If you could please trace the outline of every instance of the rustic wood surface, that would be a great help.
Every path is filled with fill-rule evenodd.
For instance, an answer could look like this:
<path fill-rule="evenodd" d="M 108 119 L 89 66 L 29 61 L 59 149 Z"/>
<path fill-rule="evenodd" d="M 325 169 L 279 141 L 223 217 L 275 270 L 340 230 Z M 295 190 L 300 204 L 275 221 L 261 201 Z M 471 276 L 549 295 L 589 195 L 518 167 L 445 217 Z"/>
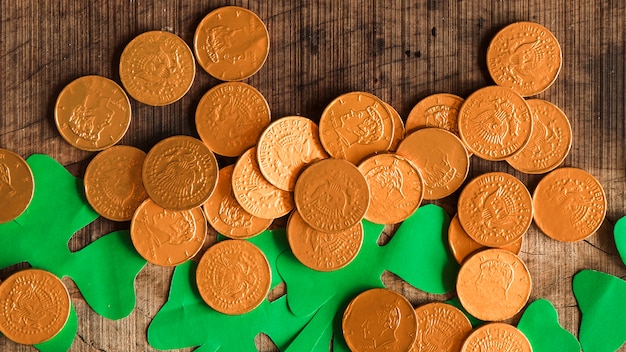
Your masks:
<path fill-rule="evenodd" d="M 501 1 L 495 0 L 465 1 L 440 0 L 422 1 L 231 1 L 0 1 L 0 146 L 26 157 L 34 153 L 47 153 L 69 168 L 74 175 L 81 176 L 94 153 L 77 150 L 63 140 L 54 125 L 53 108 L 57 95 L 66 84 L 81 75 L 98 74 L 119 82 L 118 63 L 122 49 L 134 36 L 155 29 L 173 32 L 191 44 L 196 26 L 207 13 L 222 5 L 239 5 L 251 9 L 264 20 L 270 32 L 271 50 L 265 66 L 246 82 L 258 88 L 268 100 L 274 118 L 298 113 L 317 121 L 324 106 L 341 93 L 357 90 L 372 92 L 395 107 L 404 118 L 419 99 L 436 92 L 449 92 L 465 97 L 478 88 L 492 84 L 485 63 L 486 48 L 493 35 L 506 24 L 522 20 L 537 21 L 551 30 L 559 40 L 563 51 L 563 67 L 555 84 L 539 96 L 556 104 L 569 116 L 574 134 L 573 147 L 563 165 L 583 168 L 598 178 L 608 193 L 608 217 L 597 234 L 582 242 L 571 244 L 560 243 L 547 238 L 533 225 L 526 236 L 521 255 L 530 270 L 534 284 L 531 299 L 543 297 L 555 303 L 563 325 L 576 335 L 581 317 L 571 288 L 572 276 L 581 269 L 595 269 L 623 277 L 626 271 L 618 256 L 612 236 L 613 224 L 624 214 L 625 168 L 624 162 L 625 102 L 625 4 L 620 1 Z M 79 317 L 79 327 L 72 351 L 152 351 L 146 340 L 147 326 L 167 297 L 172 270 L 148 265 L 139 275 L 136 283 L 138 299 L 136 310 L 127 318 L 112 322 L 95 314 L 86 304 L 73 283 L 65 278 Z M 191 90 L 181 101 L 165 107 L 150 107 L 132 100 L 133 121 L 121 144 L 134 145 L 146 151 L 164 137 L 179 134 L 198 136 L 193 123 L 195 107 L 203 93 L 219 82 L 199 68 Z M 78 233 L 70 242 L 71 249 L 79 249 L 110 230 L 128 228 L 129 223 L 115 224 L 101 219 Z M 497 170 L 513 173 L 533 190 L 541 176 L 522 175 L 505 164 L 472 159 L 471 175 Z M 382 276 L 389 287 L 405 294 L 414 305 L 445 297 L 422 294 L 390 273 Z M 19 346 L 0 336 L 0 351 L 31 351 L 31 347 Z M 256 340 L 261 351 L 274 350 L 268 339 L 261 336 Z M 453 214 L 456 195 L 440 203 Z M 0 278 L 4 278 L 19 267 L 1 270 Z M 222 167 L 233 159 L 220 159 Z"/>

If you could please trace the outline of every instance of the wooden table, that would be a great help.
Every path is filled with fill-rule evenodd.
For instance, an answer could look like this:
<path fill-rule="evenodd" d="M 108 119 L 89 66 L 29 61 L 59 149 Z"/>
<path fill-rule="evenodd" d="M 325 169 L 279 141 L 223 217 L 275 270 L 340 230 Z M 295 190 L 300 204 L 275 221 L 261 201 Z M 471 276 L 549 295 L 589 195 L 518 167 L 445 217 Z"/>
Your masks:
<path fill-rule="evenodd" d="M 546 237 L 533 225 L 526 236 L 521 255 L 531 271 L 534 286 L 531 299 L 543 297 L 555 303 L 563 326 L 577 335 L 580 315 L 571 287 L 572 276 L 581 269 L 596 269 L 620 276 L 626 275 L 626 268 L 618 257 L 612 235 L 613 225 L 625 212 L 624 118 L 625 112 L 625 5 L 620 2 L 582 0 L 574 4 L 569 1 L 454 1 L 450 0 L 410 1 L 313 2 L 253 1 L 128 1 L 64 1 L 0 2 L 0 146 L 26 157 L 33 153 L 48 153 L 81 178 L 93 154 L 75 149 L 61 138 L 53 122 L 53 109 L 57 95 L 64 86 L 77 77 L 94 74 L 110 77 L 119 83 L 118 64 L 121 51 L 132 38 L 145 31 L 158 29 L 173 32 L 191 44 L 196 26 L 207 13 L 222 5 L 240 5 L 251 9 L 265 21 L 271 37 L 271 50 L 265 66 L 246 82 L 258 88 L 268 100 L 274 117 L 299 114 L 317 121 L 323 108 L 335 97 L 344 92 L 359 90 L 373 93 L 394 106 L 404 118 L 420 99 L 435 92 L 449 92 L 465 97 L 477 89 L 492 83 L 486 68 L 485 53 L 492 36 L 505 25 L 520 20 L 537 21 L 552 30 L 563 48 L 563 67 L 555 84 L 539 96 L 561 107 L 570 118 L 574 135 L 572 150 L 563 165 L 583 168 L 598 178 L 608 193 L 608 217 L 597 234 L 582 242 L 570 244 L 556 242 Z M 72 349 L 78 351 L 151 351 L 146 339 L 146 327 L 166 299 L 172 270 L 148 265 L 137 278 L 137 308 L 130 317 L 115 322 L 99 317 L 87 306 L 73 283 L 65 278 L 79 317 L 79 330 Z M 133 101 L 133 121 L 121 144 L 134 145 L 146 151 L 164 137 L 179 134 L 198 136 L 193 123 L 196 104 L 209 88 L 219 83 L 199 68 L 191 90 L 181 101 L 165 107 L 152 107 Z M 128 223 L 117 224 L 100 219 L 80 232 L 70 241 L 70 247 L 76 251 L 110 230 L 128 228 Z M 528 176 L 515 171 L 505 163 L 489 162 L 473 157 L 470 176 L 496 170 L 513 173 L 532 191 L 542 176 Z M 421 293 L 390 273 L 382 276 L 389 287 L 405 294 L 414 305 L 444 297 Z M 0 350 L 32 350 L 0 338 Z M 439 203 L 453 214 L 457 194 Z M 256 339 L 262 351 L 273 350 L 266 337 Z M 18 269 L 10 268 L 0 272 L 1 279 Z M 219 159 L 221 166 L 234 162 L 230 159 Z"/>

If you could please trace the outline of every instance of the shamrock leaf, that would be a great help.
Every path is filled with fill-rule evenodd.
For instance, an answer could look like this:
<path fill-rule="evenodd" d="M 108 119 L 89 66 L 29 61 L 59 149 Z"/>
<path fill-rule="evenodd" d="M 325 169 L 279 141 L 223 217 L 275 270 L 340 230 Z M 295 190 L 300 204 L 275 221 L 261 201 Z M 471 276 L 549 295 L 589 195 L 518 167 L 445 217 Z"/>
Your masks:
<path fill-rule="evenodd" d="M 626 264 L 626 217 L 622 217 L 622 218 L 618 220 L 614 227 L 614 238 L 618 252 L 623 263 Z"/>
<path fill-rule="evenodd" d="M 530 304 L 526 309 L 517 326 L 519 330 L 523 332 L 528 339 L 534 352 L 550 352 L 554 351 L 571 352 L 580 352 L 581 348 L 579 342 L 570 332 L 566 330 L 559 324 L 557 312 L 549 300 L 539 299 Z"/>

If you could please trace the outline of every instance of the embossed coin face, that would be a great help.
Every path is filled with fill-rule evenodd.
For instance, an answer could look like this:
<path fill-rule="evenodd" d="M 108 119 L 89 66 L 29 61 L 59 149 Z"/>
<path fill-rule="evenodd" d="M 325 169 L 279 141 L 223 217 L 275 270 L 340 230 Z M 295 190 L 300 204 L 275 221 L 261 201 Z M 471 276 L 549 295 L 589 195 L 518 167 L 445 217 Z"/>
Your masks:
<path fill-rule="evenodd" d="M 439 128 L 447 130 L 458 136 L 458 112 L 464 100 L 460 97 L 452 94 L 444 93 L 438 93 L 429 96 L 423 99 L 416 104 L 408 115 L 406 125 L 406 129 L 409 134 L 419 129 L 432 127 L 433 128 Z"/>
<path fill-rule="evenodd" d="M 208 147 L 214 152 L 221 155 L 232 157 L 240 156 L 244 151 L 256 144 L 260 134 L 271 121 L 269 106 L 262 94 L 252 86 L 241 82 L 227 82 L 216 86 L 209 90 L 202 98 L 198 104 L 195 117 L 196 126 L 199 136 Z"/>
<path fill-rule="evenodd" d="M 392 143 L 388 151 L 395 151 L 397 148 L 400 142 L 404 139 L 405 135 L 405 128 L 404 123 L 401 117 L 397 111 L 389 104 L 385 103 L 385 105 L 391 113 L 392 115 L 394 128 L 393 139 Z"/>
<path fill-rule="evenodd" d="M 186 94 L 193 82 L 195 75 L 195 63 L 193 54 L 185 42 L 175 34 L 163 31 L 149 31 L 141 34 L 133 39 L 125 48 L 120 57 L 120 78 L 125 89 L 137 101 L 154 106 L 162 106 L 176 102 Z"/>
<path fill-rule="evenodd" d="M 134 147 L 121 145 L 112 147 L 99 153 L 89 164 L 86 170 L 84 180 L 86 197 L 89 203 L 101 216 L 114 221 L 129 221 L 139 206 L 148 196 L 142 182 L 142 168 L 146 153 Z"/>
<path fill-rule="evenodd" d="M 475 241 L 468 235 L 462 227 L 458 219 L 458 215 L 455 215 L 451 221 L 448 230 L 448 241 L 450 249 L 457 262 L 461 264 L 466 257 L 479 250 L 485 249 L 486 247 Z M 519 254 L 523 241 L 523 236 L 517 240 L 507 245 L 498 248 L 507 250 L 515 254 Z"/>
<path fill-rule="evenodd" d="M 463 342 L 472 330 L 472 325 L 464 313 L 454 306 L 444 303 L 428 303 L 415 309 L 417 320 L 417 336 L 416 341 L 410 352 L 458 352 Z"/>
<path fill-rule="evenodd" d="M 574 242 L 583 240 L 597 231 L 604 220 L 607 209 L 607 201 L 602 185 L 591 175 L 583 170 L 575 168 L 559 168 L 546 175 L 538 184 L 533 195 L 533 202 L 535 209 L 535 223 L 545 234 L 554 239 L 565 242 Z"/>
<path fill-rule="evenodd" d="M 321 144 L 319 138 L 318 126 L 308 118 L 297 116 L 287 116 L 274 121 L 260 136 L 257 147 L 257 159 L 261 172 L 268 181 L 282 190 L 293 191 L 297 177 L 305 166 L 313 161 L 329 158 Z"/>
<path fill-rule="evenodd" d="M 29 206 L 34 193 L 34 182 L 31 169 L 22 157 L 8 150 L 0 148 L 0 223 L 8 222 L 13 220 L 23 213 Z"/>
<path fill-rule="evenodd" d="M 208 14 L 200 23 L 196 30 L 194 37 L 194 49 L 198 62 L 206 72 L 218 79 L 225 81 L 236 81 L 245 79 L 253 75 L 263 66 L 269 52 L 269 35 L 264 24 L 258 16 L 248 9 L 234 6 L 225 6 L 217 9 Z"/>
<path fill-rule="evenodd" d="M 163 208 L 173 210 L 188 210 L 199 206 L 207 200 L 215 188 L 218 176 L 218 167 L 216 158 L 206 145 L 199 140 L 192 137 L 180 135 L 167 138 L 156 144 L 148 153 L 143 165 L 142 178 L 145 189 L 152 200 Z"/>
<path fill-rule="evenodd" d="M 294 201 L 291 193 L 280 189 L 268 182 L 262 174 L 258 165 L 256 147 L 253 147 L 246 151 L 238 160 L 234 167 L 232 177 L 232 187 L 235 198 L 244 210 L 257 217 L 265 219 L 274 219 L 288 214 L 294 207 Z"/>
<path fill-rule="evenodd" d="M 403 296 L 391 290 L 376 288 L 361 293 L 352 300 L 344 312 L 342 322 L 343 335 L 347 344 L 351 351 L 408 351 L 414 343 L 416 338 L 417 322 L 415 313 L 409 301 Z"/>
<path fill-rule="evenodd" d="M 553 104 L 544 100 L 538 99 L 531 99 L 527 101 L 532 111 L 534 124 L 530 140 L 526 146 L 516 154 L 506 159 L 507 162 L 516 169 L 522 172 L 532 174 L 539 174 L 548 172 L 554 169 L 561 164 L 568 154 L 571 146 L 572 138 L 571 126 L 567 117 L 562 110 Z"/>
<path fill-rule="evenodd" d="M 49 340 L 59 333 L 66 323 L 70 313 L 70 296 L 65 286 L 61 280 L 49 272 L 37 269 L 26 269 L 12 275 L 0 284 L 0 332 L 14 342 L 30 345 L 44 342 Z"/>
<path fill-rule="evenodd" d="M 62 137 L 73 146 L 82 150 L 93 151 L 103 150 L 117 143 L 125 134 L 130 124 L 131 118 L 131 108 L 129 100 L 123 89 L 115 82 L 107 78 L 99 76 L 83 76 L 69 83 L 60 93 L 55 104 L 55 123 Z"/>
<path fill-rule="evenodd" d="M 363 241 L 363 228 L 360 222 L 347 230 L 331 234 L 318 231 L 312 228 L 304 222 L 298 212 L 294 211 L 290 216 L 286 228 L 287 238 L 291 249 L 295 257 L 303 264 L 312 269 L 320 271 L 331 271 L 341 269 L 350 263 L 358 254 Z"/>
<path fill-rule="evenodd" d="M 230 238 L 237 239 L 244 239 L 252 237 L 259 234 L 268 228 L 272 224 L 272 219 L 264 219 L 254 216 L 243 209 L 236 199 L 232 191 L 232 175 L 234 166 L 230 165 L 220 170 L 217 187 L 211 196 L 203 205 L 206 216 L 212 227 L 221 234 Z"/>
<path fill-rule="evenodd" d="M 460 352 L 481 352 L 485 351 L 502 352 L 532 352 L 532 348 L 529 341 L 523 333 L 512 325 L 501 323 L 489 323 L 478 328 L 468 336 L 461 349 Z"/>
<path fill-rule="evenodd" d="M 531 22 L 518 22 L 509 25 L 498 32 L 491 42 L 487 50 L 487 65 L 491 76 L 497 85 L 504 86 L 512 89 L 523 96 L 529 96 L 537 94 L 548 88 L 556 79 L 562 64 L 562 55 L 560 46 L 554 35 L 546 28 L 539 24 Z"/>
<path fill-rule="evenodd" d="M 477 90 L 465 100 L 460 109 L 458 119 L 459 134 L 469 151 L 481 158 L 494 161 L 503 160 L 513 155 L 523 148 L 529 141 L 533 126 L 533 121 L 530 108 L 524 98 L 509 88 L 496 86 L 489 86 Z"/>
<path fill-rule="evenodd" d="M 460 139 L 450 132 L 439 128 L 426 128 L 415 131 L 404 139 L 398 147 L 397 154 L 407 158 L 419 169 L 424 181 L 424 199 L 434 200 L 443 198 L 453 193 L 462 185 L 466 178 L 469 170 L 469 158 L 465 148 Z"/>
<path fill-rule="evenodd" d="M 350 92 L 342 95 L 331 102 L 322 113 L 319 126 L 320 138 L 322 145 L 333 158 L 344 159 L 356 164 L 369 155 L 381 151 L 388 151 L 394 138 L 393 115 L 382 100 L 371 94 L 363 92 Z"/>
<path fill-rule="evenodd" d="M 501 321 L 512 317 L 522 309 L 528 300 L 532 287 L 530 275 L 525 265 L 518 256 L 504 249 L 486 249 L 469 257 L 462 265 L 457 278 L 457 295 L 463 307 L 473 316 L 483 321 Z"/>
<path fill-rule="evenodd" d="M 499 172 L 494 172 L 480 175 L 468 183 L 460 194 L 458 204 L 458 216 L 461 226 L 472 239 L 484 246 L 491 247 L 501 247 L 515 242 L 528 230 L 533 218 L 533 204 L 530 194 L 522 182 L 510 174 Z"/>
<path fill-rule="evenodd" d="M 212 308 L 221 313 L 232 315 L 244 314 L 251 311 L 262 303 L 269 291 L 271 283 L 271 268 L 263 252 L 254 245 L 244 240 L 226 240 L 217 243 L 210 247 L 205 253 L 198 264 L 196 275 L 198 290 L 203 300 Z"/>
<path fill-rule="evenodd" d="M 394 224 L 403 221 L 416 211 L 420 204 L 424 193 L 424 184 L 421 174 L 413 164 L 402 156 L 391 154 L 378 154 L 363 161 L 358 167 L 367 180 L 370 191 L 370 205 L 365 215 L 366 220 L 380 224 Z"/>
<path fill-rule="evenodd" d="M 162 266 L 174 266 L 185 262 L 196 255 L 203 245 L 206 237 L 207 227 L 203 212 L 199 207 L 188 210 L 174 211 L 164 209 L 148 198 L 137 210 L 133 216 L 130 229 L 131 239 L 138 253 L 145 259 L 154 264 Z"/>
<path fill-rule="evenodd" d="M 295 187 L 294 194 L 296 206 L 303 220 L 311 227 L 322 232 L 333 233 L 347 230 L 362 220 L 369 207 L 370 199 L 369 186 L 363 174 L 351 163 L 342 159 L 326 159 L 317 162 L 305 169 L 299 177 Z"/>

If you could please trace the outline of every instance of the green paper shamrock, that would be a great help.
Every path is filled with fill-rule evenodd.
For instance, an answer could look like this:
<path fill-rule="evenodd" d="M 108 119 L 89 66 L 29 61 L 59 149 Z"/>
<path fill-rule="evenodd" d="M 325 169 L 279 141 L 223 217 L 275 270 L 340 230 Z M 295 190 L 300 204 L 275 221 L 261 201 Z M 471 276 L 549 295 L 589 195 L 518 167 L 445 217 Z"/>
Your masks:
<path fill-rule="evenodd" d="M 557 311 L 549 300 L 540 299 L 531 303 L 526 309 L 517 326 L 519 330 L 523 332 L 528 339 L 532 347 L 533 352 L 551 352 L 555 351 L 566 352 L 580 352 L 581 348 L 579 342 L 570 332 L 559 325 Z"/>
<path fill-rule="evenodd" d="M 447 248 L 447 230 L 450 219 L 443 209 L 435 205 L 424 205 L 408 219 L 404 221 L 388 244 L 382 247 L 377 245 L 377 240 L 384 226 L 364 221 L 364 241 L 360 252 L 353 262 L 342 269 L 329 272 L 321 272 L 310 269 L 300 263 L 291 252 L 286 252 L 278 258 L 278 270 L 286 283 L 289 308 L 298 316 L 307 316 L 318 311 L 309 326 L 317 326 L 317 330 L 305 328 L 301 334 L 309 334 L 313 336 L 321 336 L 334 321 L 334 351 L 348 351 L 341 333 L 341 319 L 343 311 L 351 299 L 369 288 L 384 287 L 380 277 L 385 270 L 391 271 L 415 287 L 430 293 L 441 294 L 449 292 L 454 289 L 459 267 Z M 329 341 L 319 341 L 325 344 Z"/>
<path fill-rule="evenodd" d="M 614 227 L 614 238 L 618 252 L 623 263 L 626 264 L 626 217 L 623 217 L 617 221 Z"/>

